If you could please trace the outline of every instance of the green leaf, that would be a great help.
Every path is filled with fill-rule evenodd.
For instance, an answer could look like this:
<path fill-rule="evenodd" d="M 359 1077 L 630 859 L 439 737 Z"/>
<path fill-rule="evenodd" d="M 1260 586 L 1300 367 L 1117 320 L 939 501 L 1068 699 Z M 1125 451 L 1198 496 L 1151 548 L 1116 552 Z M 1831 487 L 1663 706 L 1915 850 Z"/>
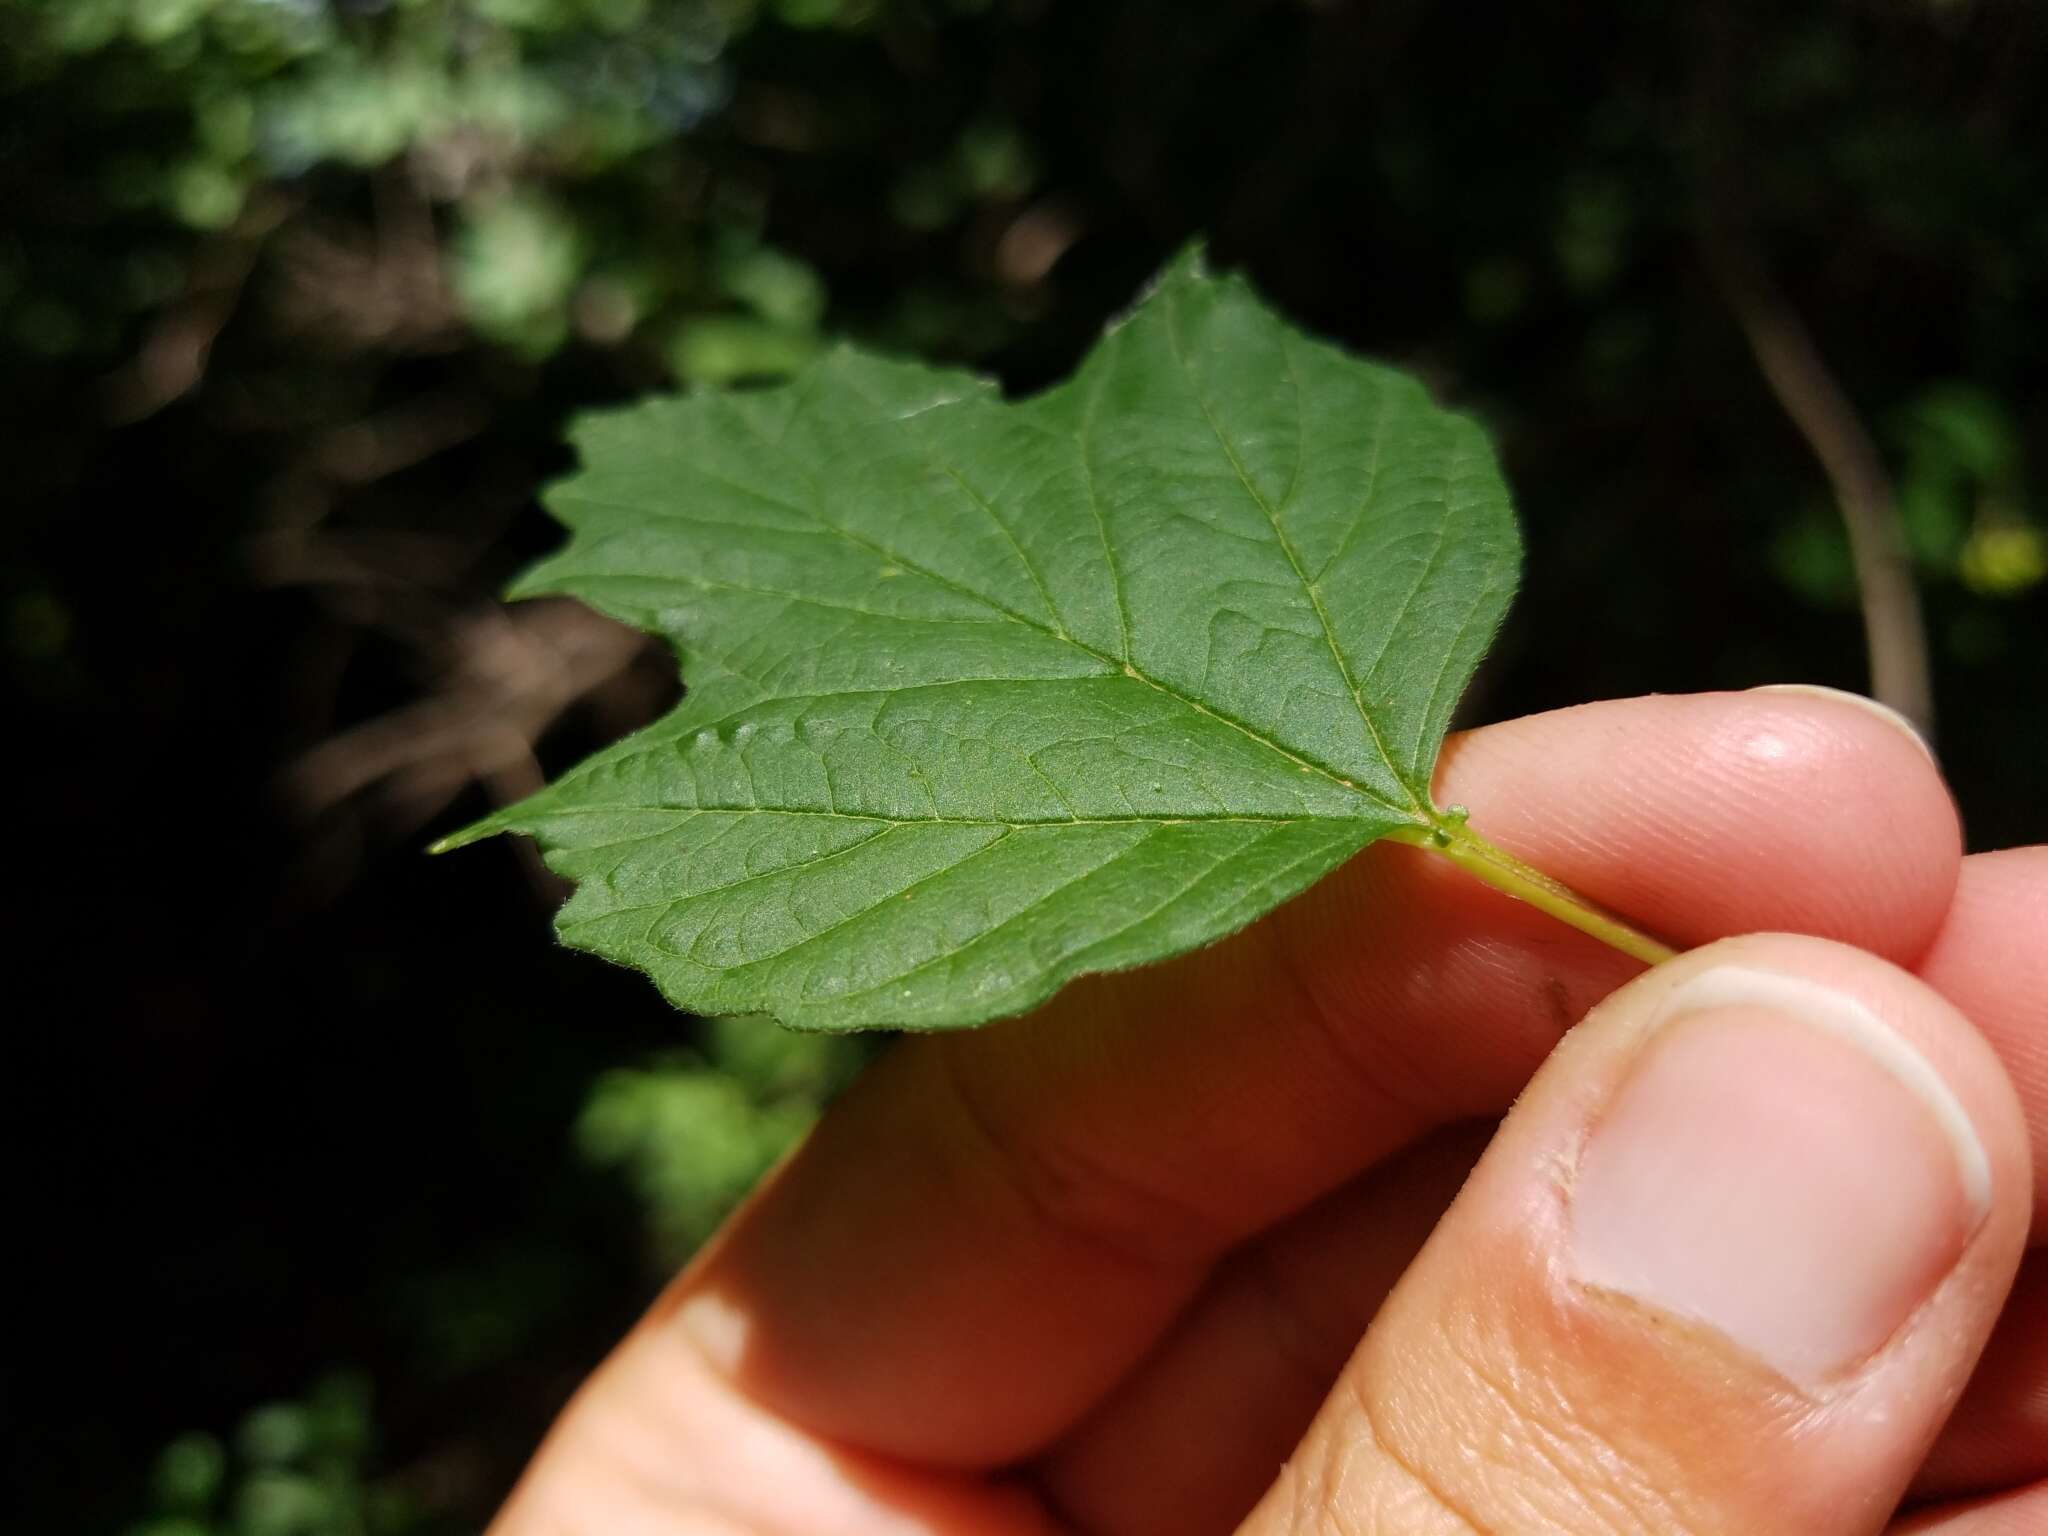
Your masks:
<path fill-rule="evenodd" d="M 705 1013 L 764 1012 L 803 1028 L 959 1027 L 1027 1010 L 1077 974 L 1140 965 L 1218 939 L 1283 901 L 1378 837 L 1444 828 L 1427 789 L 1447 720 L 1511 598 L 1520 550 L 1508 499 L 1483 433 L 1404 375 L 1299 335 L 1235 278 L 1211 278 L 1190 253 L 1095 348 L 1069 383 L 1010 403 L 986 380 L 838 348 L 777 390 L 657 400 L 582 420 L 574 434 L 584 467 L 546 497 L 575 537 L 522 581 L 519 594 L 564 593 L 671 640 L 689 691 L 672 714 L 444 846 L 509 829 L 531 834 L 577 890 L 558 918 L 567 943 L 643 968 L 678 1006 Z"/>

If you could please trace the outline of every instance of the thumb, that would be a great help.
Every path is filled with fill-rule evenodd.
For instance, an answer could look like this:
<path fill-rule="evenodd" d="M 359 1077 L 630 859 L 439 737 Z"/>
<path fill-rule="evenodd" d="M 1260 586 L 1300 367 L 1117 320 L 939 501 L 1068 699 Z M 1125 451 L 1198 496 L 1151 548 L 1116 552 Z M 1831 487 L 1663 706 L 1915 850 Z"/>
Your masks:
<path fill-rule="evenodd" d="M 1392 1536 L 1489 1531 L 1849 1536 L 1881 1529 L 1966 1379 L 2004 1299 L 2025 1240 L 2031 1179 L 2020 1111 L 1997 1060 L 1959 1013 L 1916 979 L 1867 954 L 1818 940 L 1771 935 L 1721 941 L 1666 964 L 1617 992 L 1568 1037 L 1524 1094 L 1461 1194 L 1380 1314 L 1279 1480 L 1242 1532 L 1367 1531 Z"/>

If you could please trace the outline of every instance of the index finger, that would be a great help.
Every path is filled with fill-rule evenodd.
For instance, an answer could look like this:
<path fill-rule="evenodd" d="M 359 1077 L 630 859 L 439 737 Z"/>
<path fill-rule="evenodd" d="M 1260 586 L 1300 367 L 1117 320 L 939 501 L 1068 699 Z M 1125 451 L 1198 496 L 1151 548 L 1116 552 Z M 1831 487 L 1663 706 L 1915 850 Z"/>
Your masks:
<path fill-rule="evenodd" d="M 1080 982 L 1036 1016 L 974 1034 L 909 1040 L 870 1072 L 669 1295 L 649 1327 L 682 1330 L 751 1397 L 792 1422 L 840 1443 L 928 1463 L 978 1467 L 1013 1461 L 1056 1436 L 1145 1354 L 1220 1254 L 1443 1122 L 1503 1109 L 1564 1028 L 1639 966 L 1412 848 L 1382 845 L 1233 940 L 1164 966 Z M 1767 928 L 1833 937 L 1909 964 L 1932 939 L 1954 892 L 1960 849 L 1954 812 L 1936 771 L 1912 738 L 1853 704 L 1758 691 L 1597 704 L 1482 729 L 1453 741 L 1439 774 L 1440 800 L 1464 803 L 1494 841 L 1679 944 Z"/>

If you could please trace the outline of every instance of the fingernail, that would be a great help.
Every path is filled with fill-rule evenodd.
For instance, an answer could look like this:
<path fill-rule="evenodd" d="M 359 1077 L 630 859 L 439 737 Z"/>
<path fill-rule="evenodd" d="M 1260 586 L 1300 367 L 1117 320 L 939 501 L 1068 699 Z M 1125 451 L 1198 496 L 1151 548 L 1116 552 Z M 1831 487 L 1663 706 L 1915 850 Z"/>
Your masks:
<path fill-rule="evenodd" d="M 1724 966 L 1688 978 L 1662 1000 L 1639 1056 L 1589 1135 L 1570 1191 L 1572 1257 L 1582 1281 L 1708 1325 L 1794 1381 L 1817 1386 L 1871 1355 L 1897 1331 L 1951 1269 L 1990 1207 L 1989 1159 L 1966 1111 L 1928 1061 L 1862 1002 L 1805 979 Z"/>
<path fill-rule="evenodd" d="M 1935 759 L 1931 746 L 1921 732 L 1906 716 L 1890 706 L 1864 695 L 1823 685 L 1804 683 L 1761 685 L 1751 691 L 1782 693 L 1834 700 L 1856 706 L 1907 736 L 1931 762 Z"/>

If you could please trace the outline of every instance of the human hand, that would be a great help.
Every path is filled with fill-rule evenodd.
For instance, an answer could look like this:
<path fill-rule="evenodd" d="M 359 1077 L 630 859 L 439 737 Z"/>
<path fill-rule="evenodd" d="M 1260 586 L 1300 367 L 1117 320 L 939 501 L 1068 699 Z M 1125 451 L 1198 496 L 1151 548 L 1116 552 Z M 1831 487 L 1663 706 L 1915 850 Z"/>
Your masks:
<path fill-rule="evenodd" d="M 1446 746 L 1438 786 L 1497 841 L 1673 942 L 1698 948 L 1651 972 L 1407 847 L 1382 844 L 1239 936 L 1170 964 L 1075 984 L 1038 1015 L 978 1032 L 905 1040 L 867 1074 L 669 1291 L 570 1404 L 491 1536 L 1203 1536 L 1203 1532 L 1925 1534 L 1994 1536 L 2048 1528 L 2048 1257 L 2022 1255 L 2039 1223 L 2031 1173 L 2048 1162 L 2048 848 L 1962 858 L 1951 801 L 1916 738 L 1846 697 L 1767 691 L 1598 704 L 1469 732 Z"/>

